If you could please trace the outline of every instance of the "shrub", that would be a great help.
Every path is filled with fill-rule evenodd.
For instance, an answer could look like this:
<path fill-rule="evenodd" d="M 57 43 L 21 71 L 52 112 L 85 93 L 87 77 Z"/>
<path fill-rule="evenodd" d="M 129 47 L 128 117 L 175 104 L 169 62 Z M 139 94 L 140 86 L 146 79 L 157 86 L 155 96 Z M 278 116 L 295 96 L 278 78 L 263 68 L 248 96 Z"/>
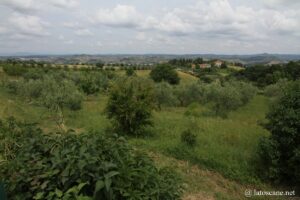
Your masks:
<path fill-rule="evenodd" d="M 167 64 L 162 64 L 158 65 L 151 71 L 150 76 L 155 82 L 160 82 L 165 81 L 171 84 L 179 84 L 180 80 L 180 79 L 175 69 L 171 66 Z"/>
<path fill-rule="evenodd" d="M 126 69 L 126 74 L 127 76 L 131 76 L 135 75 L 135 71 L 134 71 L 133 67 L 130 67 Z"/>
<path fill-rule="evenodd" d="M 83 75 L 79 75 L 76 80 L 77 84 L 85 94 L 89 95 L 94 94 L 101 91 L 102 90 L 106 90 L 108 87 L 108 77 L 101 73 L 97 72 L 95 73 L 86 73 Z"/>
<path fill-rule="evenodd" d="M 212 101 L 212 108 L 215 113 L 216 114 L 222 117 L 227 117 L 228 112 L 234 110 L 235 110 L 240 106 L 242 105 L 241 96 L 241 95 L 237 89 L 231 85 L 227 84 L 223 87 L 219 84 L 213 84 L 210 86 L 210 90 L 208 95 L 208 99 Z"/>
<path fill-rule="evenodd" d="M 183 131 L 181 135 L 181 139 L 182 143 L 183 143 L 191 147 L 194 147 L 196 145 L 197 139 L 197 135 L 193 133 L 189 130 L 185 130 L 187 131 Z"/>
<path fill-rule="evenodd" d="M 300 183 L 300 172 L 299 168 L 300 164 L 300 81 L 295 81 L 295 82 L 288 84 L 279 100 L 273 105 L 266 118 L 270 121 L 265 126 L 271 133 L 270 137 L 263 138 L 260 144 L 259 153 L 262 163 L 263 170 L 266 176 L 272 180 L 275 181 L 288 184 L 290 186 L 294 185 L 299 187 Z"/>
<path fill-rule="evenodd" d="M 193 83 L 195 84 L 183 85 L 176 87 L 175 92 L 175 94 L 181 106 L 187 106 L 192 103 L 205 103 L 206 101 L 206 90 L 204 86 L 199 83 Z"/>
<path fill-rule="evenodd" d="M 287 79 L 283 79 L 279 80 L 276 84 L 269 85 L 264 89 L 264 93 L 266 96 L 275 98 L 280 97 L 283 93 L 284 88 L 289 84 L 287 83 L 289 83 Z"/>
<path fill-rule="evenodd" d="M 20 76 L 27 72 L 27 69 L 24 67 L 20 65 L 16 65 L 6 64 L 7 65 L 3 66 L 3 71 L 7 74 L 11 76 Z"/>
<path fill-rule="evenodd" d="M 127 77 L 116 80 L 116 83 L 112 87 L 110 91 L 108 103 L 106 109 L 107 117 L 112 120 L 114 124 L 114 127 L 118 132 L 128 134 L 139 135 L 143 134 L 144 127 L 152 124 L 151 119 L 151 112 L 154 106 L 155 99 L 154 98 L 154 93 L 153 84 L 150 80 L 137 77 Z"/>
<path fill-rule="evenodd" d="M 115 136 L 111 137 L 105 136 L 100 133 L 89 133 L 75 134 L 71 133 L 61 134 L 45 134 L 33 125 L 17 122 L 13 120 L 7 121 L 0 121 L 0 152 L 3 153 L 7 146 L 11 146 L 11 154 L 1 166 L 0 171 L 0 182 L 3 181 L 8 195 L 8 199 L 26 200 L 33 199 L 62 199 L 66 200 L 79 199 L 129 199 L 133 200 L 148 199 L 163 199 L 168 200 L 179 199 L 182 191 L 181 182 L 177 174 L 173 171 L 167 168 L 159 169 L 155 167 L 153 161 L 142 152 L 132 149 L 128 144 L 125 139 Z"/>
<path fill-rule="evenodd" d="M 156 102 L 158 106 L 159 109 L 161 109 L 161 106 L 174 106 L 177 104 L 177 100 L 174 94 L 173 93 L 173 89 L 168 83 L 164 82 L 163 82 L 155 85 L 155 94 Z"/>

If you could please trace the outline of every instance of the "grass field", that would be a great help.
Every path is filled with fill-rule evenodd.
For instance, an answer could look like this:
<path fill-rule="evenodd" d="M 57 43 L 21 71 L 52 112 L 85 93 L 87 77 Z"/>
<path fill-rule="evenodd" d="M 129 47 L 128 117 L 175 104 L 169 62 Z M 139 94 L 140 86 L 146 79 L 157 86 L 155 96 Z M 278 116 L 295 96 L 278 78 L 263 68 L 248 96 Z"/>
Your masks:
<path fill-rule="evenodd" d="M 170 166 L 177 169 L 183 176 L 186 183 L 186 190 L 185 199 L 244 199 L 244 190 L 248 187 L 258 186 L 262 188 L 269 188 L 266 184 L 261 182 L 254 174 L 255 160 L 255 155 L 259 138 L 269 133 L 256 123 L 263 120 L 268 109 L 268 98 L 258 95 L 247 105 L 229 114 L 228 118 L 224 119 L 209 115 L 209 108 L 201 105 L 194 105 L 187 108 L 180 107 L 170 108 L 164 108 L 160 111 L 154 111 L 154 127 L 150 129 L 153 135 L 146 138 L 129 138 L 130 143 L 148 152 L 160 166 Z M 66 126 L 80 132 L 88 129 L 105 130 L 109 125 L 109 121 L 105 118 L 104 110 L 107 100 L 107 96 L 103 94 L 101 95 L 87 97 L 81 110 L 75 112 L 73 111 L 65 110 Z M 0 86 L 0 117 L 5 118 L 10 116 L 14 116 L 19 119 L 31 122 L 39 122 L 40 126 L 47 131 L 57 131 L 55 123 L 48 119 L 52 116 L 45 109 L 36 105 L 26 103 L 19 98 L 9 94 Z M 180 143 L 180 134 L 188 127 L 197 134 L 197 145 L 193 148 L 188 148 Z M 183 84 L 197 81 L 197 78 L 187 74 L 179 72 Z M 137 75 L 147 77 L 149 74 L 149 70 L 137 71 Z M 125 71 L 118 71 L 119 75 Z M 4 77 L 3 73 L 0 73 L 0 77 Z"/>

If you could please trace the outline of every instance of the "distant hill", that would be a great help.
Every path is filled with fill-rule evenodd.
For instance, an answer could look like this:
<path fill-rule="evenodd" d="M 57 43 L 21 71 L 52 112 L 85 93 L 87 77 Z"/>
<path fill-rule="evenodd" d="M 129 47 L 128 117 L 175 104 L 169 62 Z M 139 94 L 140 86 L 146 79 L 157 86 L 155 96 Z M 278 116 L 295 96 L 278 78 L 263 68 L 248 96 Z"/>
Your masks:
<path fill-rule="evenodd" d="M 300 60 L 300 54 L 271 54 L 263 53 L 265 54 L 242 55 L 229 55 L 207 54 L 187 54 L 183 55 L 163 54 L 128 54 L 117 54 L 95 55 L 84 54 L 72 55 L 31 55 L 28 53 L 19 53 L 12 55 L 1 55 L 0 59 L 14 58 L 17 59 L 28 60 L 32 59 L 38 61 L 42 61 L 58 63 L 62 64 L 73 63 L 84 63 L 88 62 L 93 63 L 99 62 L 100 60 L 106 63 L 117 63 L 140 64 L 153 64 L 167 61 L 171 59 L 178 58 L 194 58 L 201 57 L 205 59 L 220 59 L 235 62 L 239 62 L 243 63 L 247 65 L 259 64 L 278 63 L 287 63 L 285 62 Z"/>

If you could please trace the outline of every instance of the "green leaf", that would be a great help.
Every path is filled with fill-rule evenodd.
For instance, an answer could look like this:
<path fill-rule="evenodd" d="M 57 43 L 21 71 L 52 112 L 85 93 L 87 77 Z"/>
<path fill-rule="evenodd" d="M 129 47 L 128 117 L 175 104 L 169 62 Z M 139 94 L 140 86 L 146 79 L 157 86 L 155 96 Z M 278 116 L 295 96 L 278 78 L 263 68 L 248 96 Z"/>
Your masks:
<path fill-rule="evenodd" d="M 97 192 L 101 190 L 103 187 L 104 189 L 105 184 L 102 180 L 98 180 L 96 183 L 95 189 L 94 192 L 94 196 L 95 196 Z"/>
<path fill-rule="evenodd" d="M 119 174 L 120 174 L 120 173 L 116 171 L 112 171 L 104 175 L 106 177 L 104 178 L 108 178 L 107 179 Z"/>
<path fill-rule="evenodd" d="M 55 191 L 56 196 L 59 198 L 61 198 L 63 196 L 63 192 L 60 190 L 56 188 Z"/>
<path fill-rule="evenodd" d="M 44 192 L 43 194 L 43 192 L 39 192 L 32 198 L 36 200 L 43 199 Z"/>
<path fill-rule="evenodd" d="M 105 181 L 105 186 L 107 191 L 111 190 L 110 189 L 110 188 L 112 181 L 110 178 L 106 178 Z"/>

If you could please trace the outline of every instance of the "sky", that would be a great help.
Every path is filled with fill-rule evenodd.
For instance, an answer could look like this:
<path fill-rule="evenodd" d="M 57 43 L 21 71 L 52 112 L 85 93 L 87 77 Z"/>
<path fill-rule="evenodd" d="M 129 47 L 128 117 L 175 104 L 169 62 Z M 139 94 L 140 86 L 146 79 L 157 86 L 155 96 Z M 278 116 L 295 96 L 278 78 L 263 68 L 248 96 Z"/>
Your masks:
<path fill-rule="evenodd" d="M 151 53 L 160 54 L 204 54 L 208 53 L 223 54 L 245 54 L 268 53 L 300 54 L 300 0 L 171 0 L 56 0 L 0 0 L 0 54 L 28 53 L 41 54 L 147 54 Z"/>

